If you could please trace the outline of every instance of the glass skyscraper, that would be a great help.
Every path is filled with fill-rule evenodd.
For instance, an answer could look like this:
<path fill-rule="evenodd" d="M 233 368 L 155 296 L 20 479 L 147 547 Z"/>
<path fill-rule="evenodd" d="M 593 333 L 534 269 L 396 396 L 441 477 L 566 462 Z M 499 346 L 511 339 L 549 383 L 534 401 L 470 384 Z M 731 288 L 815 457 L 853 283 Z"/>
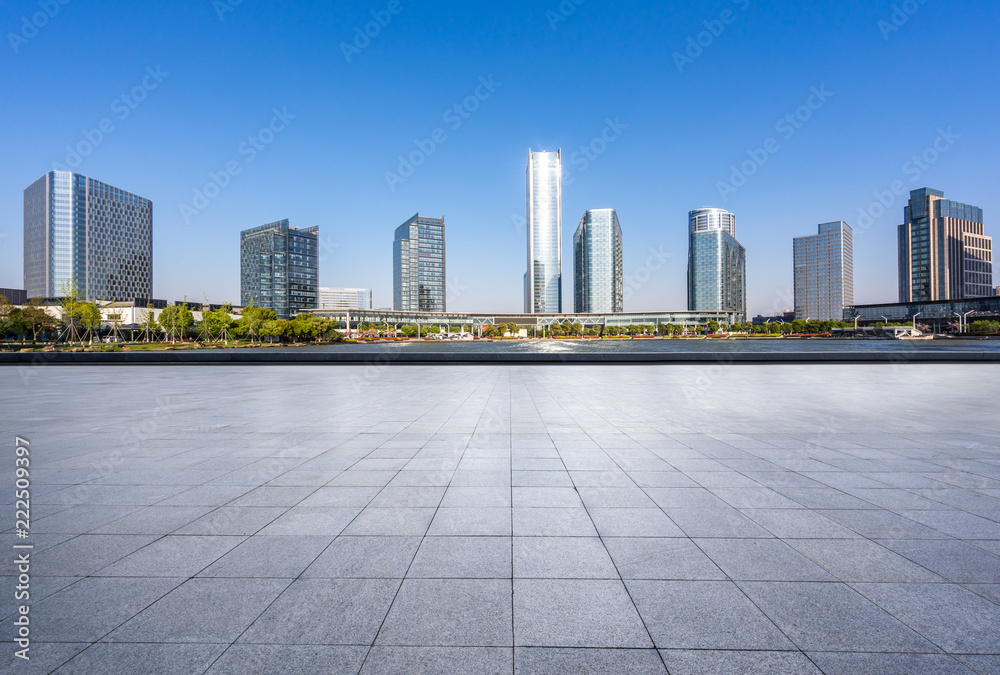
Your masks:
<path fill-rule="evenodd" d="M 904 223 L 898 229 L 899 261 L 899 302 L 917 302 L 985 297 L 993 294 L 992 239 L 984 234 L 983 209 L 971 205 L 945 200 L 943 192 L 927 188 L 911 191 L 909 203 L 904 210 Z"/>
<path fill-rule="evenodd" d="M 29 298 L 60 298 L 74 281 L 80 298 L 90 301 L 102 300 L 127 301 L 152 298 L 153 294 L 153 205 L 151 201 L 88 177 L 70 172 L 52 171 L 24 190 L 24 285 Z"/>
<path fill-rule="evenodd" d="M 624 311 L 623 258 L 622 232 L 615 209 L 587 210 L 574 235 L 574 312 L 579 313 L 620 313 Z"/>
<path fill-rule="evenodd" d="M 562 180 L 561 149 L 554 152 L 533 152 L 529 150 L 529 160 L 527 170 L 527 268 L 524 278 L 524 313 L 562 313 L 562 227 L 561 194 Z"/>
<path fill-rule="evenodd" d="M 446 312 L 446 265 L 445 222 L 444 217 L 438 219 L 423 217 L 418 213 L 396 229 L 393 244 L 394 296 L 394 310 L 410 312 Z"/>
<path fill-rule="evenodd" d="M 289 220 L 283 220 L 241 232 L 241 304 L 246 307 L 252 302 L 255 307 L 261 307 L 274 310 L 279 319 L 290 319 L 302 311 L 318 309 L 318 226 L 300 230 L 289 226 Z"/>
<path fill-rule="evenodd" d="M 746 251 L 735 238 L 735 216 L 727 211 L 715 208 L 703 208 L 689 212 L 688 311 L 723 311 L 739 313 L 745 322 L 747 310 L 746 283 Z"/>
<path fill-rule="evenodd" d="M 793 242 L 795 314 L 797 319 L 844 321 L 844 309 L 854 305 L 853 258 L 853 229 L 843 221 L 818 225 L 818 235 L 795 238 Z"/>

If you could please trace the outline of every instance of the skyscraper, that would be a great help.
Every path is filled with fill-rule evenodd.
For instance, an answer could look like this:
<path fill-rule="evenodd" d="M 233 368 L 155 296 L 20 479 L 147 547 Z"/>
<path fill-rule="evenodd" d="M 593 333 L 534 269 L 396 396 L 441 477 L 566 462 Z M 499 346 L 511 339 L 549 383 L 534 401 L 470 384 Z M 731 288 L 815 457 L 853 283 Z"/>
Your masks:
<path fill-rule="evenodd" d="M 241 302 L 243 306 L 252 305 L 274 310 L 279 319 L 289 319 L 304 310 L 318 309 L 318 226 L 300 230 L 289 226 L 289 220 L 283 220 L 241 232 Z"/>
<path fill-rule="evenodd" d="M 623 260 L 622 231 L 615 209 L 588 210 L 583 217 L 574 235 L 574 312 L 579 313 L 620 313 L 624 311 Z"/>
<path fill-rule="evenodd" d="M 853 229 L 843 221 L 818 225 L 818 235 L 795 238 L 793 242 L 795 314 L 797 319 L 806 319 L 840 321 L 844 320 L 844 309 L 854 305 L 853 264 Z"/>
<path fill-rule="evenodd" d="M 726 311 L 739 313 L 745 321 L 747 309 L 746 286 L 746 251 L 735 238 L 735 215 L 721 209 L 707 207 L 689 212 L 688 311 Z"/>
<path fill-rule="evenodd" d="M 898 229 L 899 265 L 899 302 L 912 302 L 961 299 L 989 296 L 993 294 L 992 239 L 984 234 L 983 212 L 981 208 L 944 199 L 944 192 L 927 188 L 911 191 L 909 204 L 904 210 L 904 222 Z"/>
<path fill-rule="evenodd" d="M 79 296 L 87 301 L 104 300 L 126 301 L 151 298 L 153 294 L 153 205 L 151 201 L 88 177 L 71 172 L 51 171 L 24 191 L 24 224 L 23 269 L 25 288 L 29 298 L 61 297 L 74 281 Z"/>
<path fill-rule="evenodd" d="M 423 217 L 418 213 L 396 229 L 393 246 L 394 294 L 394 311 L 446 312 L 446 264 L 445 221 L 444 217 L 438 219 Z"/>
<path fill-rule="evenodd" d="M 562 179 L 561 150 L 554 152 L 533 152 L 529 150 L 529 160 L 527 170 L 527 270 L 524 277 L 524 313 L 562 313 L 562 227 L 561 194 Z"/>

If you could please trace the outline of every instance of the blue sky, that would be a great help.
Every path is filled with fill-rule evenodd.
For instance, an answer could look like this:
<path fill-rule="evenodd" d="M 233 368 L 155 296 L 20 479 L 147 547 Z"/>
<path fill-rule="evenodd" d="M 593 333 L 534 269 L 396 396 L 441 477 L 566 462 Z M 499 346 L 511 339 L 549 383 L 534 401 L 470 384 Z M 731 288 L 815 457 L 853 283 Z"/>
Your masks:
<path fill-rule="evenodd" d="M 927 186 L 985 209 L 987 234 L 1000 235 L 997 181 L 1000 5 L 986 0 L 887 0 L 795 3 L 740 0 L 659 3 L 588 0 L 488 3 L 371 0 L 330 3 L 218 0 L 124 3 L 72 0 L 9 0 L 0 11 L 0 73 L 5 159 L 0 165 L 0 286 L 22 288 L 22 190 L 57 163 L 154 200 L 156 297 L 237 301 L 239 294 L 238 233 L 243 229 L 288 217 L 293 226 L 322 228 L 321 285 L 373 287 L 376 306 L 391 306 L 391 244 L 393 229 L 415 213 L 446 217 L 450 311 L 521 311 L 524 264 L 525 170 L 528 150 L 562 150 L 571 181 L 564 189 L 564 308 L 572 308 L 572 233 L 586 209 L 612 207 L 619 211 L 625 241 L 626 311 L 685 308 L 687 211 L 708 204 L 735 212 L 738 237 L 748 250 L 749 309 L 752 315 L 792 307 L 791 238 L 814 233 L 818 223 L 843 219 L 855 227 L 856 300 L 860 303 L 896 301 L 896 230 L 906 198 L 892 193 Z M 423 162 L 401 183 L 400 159 L 413 153 Z M 382 22 L 369 42 L 354 38 L 378 17 Z M 889 208 L 871 208 L 879 193 Z"/>

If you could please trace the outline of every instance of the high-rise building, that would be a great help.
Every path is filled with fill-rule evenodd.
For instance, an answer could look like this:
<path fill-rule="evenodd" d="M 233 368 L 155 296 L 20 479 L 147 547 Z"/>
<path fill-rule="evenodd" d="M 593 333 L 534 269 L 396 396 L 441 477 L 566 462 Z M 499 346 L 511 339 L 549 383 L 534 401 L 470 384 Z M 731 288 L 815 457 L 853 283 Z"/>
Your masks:
<path fill-rule="evenodd" d="M 616 211 L 612 209 L 587 210 L 574 235 L 574 312 L 579 313 L 624 313 L 623 258 L 622 232 Z"/>
<path fill-rule="evenodd" d="M 715 208 L 703 208 L 689 212 L 688 311 L 721 311 L 736 312 L 746 319 L 747 307 L 746 284 L 746 251 L 735 238 L 735 216 L 727 211 Z"/>
<path fill-rule="evenodd" d="M 125 301 L 153 297 L 153 205 L 151 201 L 91 178 L 71 172 L 51 171 L 24 190 L 24 224 L 23 269 L 25 289 L 29 298 L 62 297 L 74 282 L 79 296 L 88 301 L 105 300 Z"/>
<path fill-rule="evenodd" d="M 241 233 L 241 304 L 245 307 L 251 304 L 275 311 L 279 319 L 290 319 L 300 312 L 319 308 L 318 301 L 318 227 L 301 229 L 290 227 L 288 219 L 246 230 Z"/>
<path fill-rule="evenodd" d="M 423 217 L 418 213 L 396 229 L 393 246 L 394 294 L 394 310 L 412 312 L 446 312 L 446 262 L 445 221 L 444 217 L 438 219 Z"/>
<path fill-rule="evenodd" d="M 853 232 L 851 227 L 842 221 L 818 225 L 818 234 L 793 239 L 795 316 L 799 319 L 810 319 L 828 321 L 843 321 L 845 308 L 854 306 L 853 261 Z"/>
<path fill-rule="evenodd" d="M 341 288 L 320 288 L 320 310 L 343 310 L 348 309 L 373 310 L 373 289 Z"/>
<path fill-rule="evenodd" d="M 527 170 L 527 270 L 524 277 L 524 313 L 562 313 L 562 223 L 561 200 L 562 175 L 561 150 L 554 152 L 533 152 L 529 150 L 529 160 Z"/>
<path fill-rule="evenodd" d="M 909 204 L 904 211 L 904 223 L 898 229 L 899 269 L 899 302 L 917 302 L 985 297 L 993 294 L 992 239 L 984 234 L 983 212 L 981 208 L 944 199 L 944 192 L 927 188 L 911 191 Z"/>

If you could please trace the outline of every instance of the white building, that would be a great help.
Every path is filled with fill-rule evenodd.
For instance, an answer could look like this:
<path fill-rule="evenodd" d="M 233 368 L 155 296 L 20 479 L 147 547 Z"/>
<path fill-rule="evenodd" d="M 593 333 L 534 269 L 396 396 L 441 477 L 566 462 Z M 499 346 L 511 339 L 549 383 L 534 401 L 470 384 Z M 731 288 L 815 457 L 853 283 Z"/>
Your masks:
<path fill-rule="evenodd" d="M 349 309 L 368 310 L 373 310 L 373 289 L 343 288 L 320 288 L 320 309 L 329 311 L 334 310 L 345 310 Z"/>
<path fill-rule="evenodd" d="M 843 221 L 820 224 L 818 234 L 794 239 L 794 286 L 796 319 L 843 321 L 844 309 L 854 305 L 853 248 L 852 228 Z"/>

